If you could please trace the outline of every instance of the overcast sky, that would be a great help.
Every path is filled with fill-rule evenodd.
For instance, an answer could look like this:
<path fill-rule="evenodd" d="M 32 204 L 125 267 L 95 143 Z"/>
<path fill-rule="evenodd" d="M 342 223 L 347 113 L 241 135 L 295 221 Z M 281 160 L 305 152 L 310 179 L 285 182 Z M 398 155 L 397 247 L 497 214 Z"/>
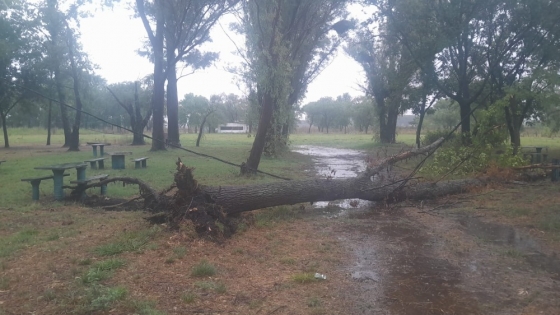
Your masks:
<path fill-rule="evenodd" d="M 91 18 L 81 20 L 81 40 L 84 50 L 89 56 L 91 61 L 99 67 L 95 72 L 111 83 L 137 80 L 153 72 L 153 66 L 146 58 L 138 56 L 136 52 L 142 45 L 147 35 L 140 19 L 132 17 L 133 11 L 124 3 L 117 3 L 113 9 L 97 10 Z M 220 52 L 220 59 L 210 68 L 199 70 L 195 73 L 179 80 L 178 85 L 178 92 L 181 100 L 185 94 L 191 93 L 208 97 L 214 94 L 229 93 L 244 95 L 244 87 L 234 75 L 224 69 L 239 64 L 241 58 L 235 53 L 236 48 L 227 35 L 233 39 L 238 46 L 243 44 L 244 38 L 236 34 L 228 29 L 228 17 L 212 30 L 211 35 L 213 42 L 204 44 L 203 50 Z M 326 96 L 335 97 L 344 93 L 348 93 L 353 96 L 363 95 L 358 86 L 364 81 L 364 75 L 359 65 L 344 53 L 341 48 L 334 60 L 310 85 L 303 103 L 314 101 Z"/>

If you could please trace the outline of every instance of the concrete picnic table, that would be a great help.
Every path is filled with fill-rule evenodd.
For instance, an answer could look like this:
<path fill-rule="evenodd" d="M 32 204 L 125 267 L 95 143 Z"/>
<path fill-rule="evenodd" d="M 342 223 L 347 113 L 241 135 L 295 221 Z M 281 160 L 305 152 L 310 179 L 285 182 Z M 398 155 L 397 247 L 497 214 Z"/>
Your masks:
<path fill-rule="evenodd" d="M 108 152 L 109 155 L 111 155 L 112 163 L 112 169 L 125 169 L 125 155 L 130 155 L 133 153 L 131 152 Z"/>
<path fill-rule="evenodd" d="M 87 144 L 92 146 L 93 150 L 93 156 L 96 157 L 97 157 L 97 147 L 99 147 L 100 151 L 100 156 L 103 157 L 104 153 L 104 146 L 109 145 L 111 144 L 109 143 L 101 143 L 91 142 L 87 142 Z"/>
<path fill-rule="evenodd" d="M 87 163 L 81 162 L 76 162 L 74 163 L 70 163 L 51 165 L 35 167 L 34 169 L 45 170 L 52 170 L 54 177 L 53 179 L 54 183 L 54 196 L 55 200 L 61 200 L 64 198 L 63 183 L 63 179 L 65 170 L 75 168 L 77 171 L 77 180 L 82 180 L 86 178 L 86 173 Z"/>

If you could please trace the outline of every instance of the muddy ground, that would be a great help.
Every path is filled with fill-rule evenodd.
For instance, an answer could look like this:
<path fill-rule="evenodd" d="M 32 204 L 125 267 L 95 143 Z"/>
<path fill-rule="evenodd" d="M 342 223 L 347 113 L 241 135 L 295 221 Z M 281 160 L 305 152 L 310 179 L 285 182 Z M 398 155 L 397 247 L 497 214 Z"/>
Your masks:
<path fill-rule="evenodd" d="M 340 222 L 329 226 L 329 234 L 338 239 L 343 246 L 350 249 L 351 255 L 347 265 L 341 268 L 354 283 L 347 289 L 347 299 L 352 300 L 352 309 L 348 314 L 560 314 L 560 260 L 557 255 L 559 247 L 556 242 L 538 241 L 545 233 L 530 225 L 516 224 L 510 225 L 502 223 L 504 218 L 489 215 L 484 208 L 472 209 L 477 206 L 471 196 L 463 195 L 433 202 L 385 207 L 362 202 L 356 207 L 349 206 L 347 201 L 318 205 L 319 210 L 324 207 L 324 217 Z M 328 173 L 332 168 L 343 177 L 348 177 L 363 169 L 363 165 L 352 161 L 361 161 L 359 152 L 309 147 L 303 149 L 315 157 L 318 173 Z M 493 195 L 508 194 L 508 186 L 499 189 L 487 188 L 482 194 Z M 557 193 L 560 189 L 558 184 L 543 182 L 535 185 L 546 185 Z"/>

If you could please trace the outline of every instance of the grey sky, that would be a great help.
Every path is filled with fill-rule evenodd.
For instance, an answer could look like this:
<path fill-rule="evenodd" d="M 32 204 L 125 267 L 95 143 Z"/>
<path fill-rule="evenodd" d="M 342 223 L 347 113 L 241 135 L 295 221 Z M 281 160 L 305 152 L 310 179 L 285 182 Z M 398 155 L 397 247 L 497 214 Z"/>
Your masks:
<path fill-rule="evenodd" d="M 125 3 L 119 3 L 111 10 L 97 11 L 92 18 L 83 19 L 81 23 L 82 43 L 92 62 L 100 66 L 96 73 L 103 77 L 110 83 L 125 81 L 132 81 L 143 77 L 153 71 L 153 66 L 147 59 L 137 55 L 136 51 L 141 47 L 146 33 L 139 18 L 132 17 L 132 10 L 127 9 Z M 240 57 L 235 54 L 235 46 L 224 32 L 224 29 L 239 47 L 243 45 L 244 38 L 228 30 L 228 23 L 227 18 L 222 23 L 223 28 L 218 25 L 212 31 L 211 35 L 213 42 L 206 44 L 202 49 L 220 52 L 220 60 L 213 66 L 195 73 L 179 80 L 178 85 L 180 99 L 187 93 L 192 93 L 208 97 L 214 94 L 226 93 L 245 94 L 244 87 L 234 75 L 224 70 L 228 66 L 236 66 L 240 61 Z M 357 85 L 364 81 L 364 76 L 359 65 L 340 50 L 334 60 L 309 87 L 304 102 L 314 101 L 325 96 L 335 97 L 347 92 L 353 96 L 363 95 Z"/>

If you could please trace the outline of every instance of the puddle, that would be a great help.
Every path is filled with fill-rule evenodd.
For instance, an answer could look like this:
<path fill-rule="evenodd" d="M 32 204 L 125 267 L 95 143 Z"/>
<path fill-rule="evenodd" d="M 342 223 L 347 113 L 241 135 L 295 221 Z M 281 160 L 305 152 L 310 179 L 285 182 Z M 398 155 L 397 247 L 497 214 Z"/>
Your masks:
<path fill-rule="evenodd" d="M 535 240 L 510 226 L 494 223 L 484 222 L 475 217 L 463 217 L 457 220 L 468 234 L 478 237 L 484 241 L 503 246 L 508 246 L 520 252 L 524 259 L 532 266 L 546 271 L 552 274 L 552 278 L 556 280 L 560 280 L 560 259 L 555 255 L 549 256 L 541 252 L 539 245 Z"/>
<path fill-rule="evenodd" d="M 318 176 L 324 178 L 330 177 L 335 178 L 350 178 L 355 176 L 366 169 L 365 154 L 359 151 L 347 149 L 342 149 L 326 147 L 305 145 L 295 147 L 292 151 L 311 156 L 314 163 L 315 171 Z M 323 214 L 329 218 L 334 218 L 342 216 L 346 214 L 348 209 L 357 208 L 366 208 L 373 204 L 369 201 L 357 199 L 329 201 L 321 201 L 313 203 L 316 209 L 321 209 Z"/>

